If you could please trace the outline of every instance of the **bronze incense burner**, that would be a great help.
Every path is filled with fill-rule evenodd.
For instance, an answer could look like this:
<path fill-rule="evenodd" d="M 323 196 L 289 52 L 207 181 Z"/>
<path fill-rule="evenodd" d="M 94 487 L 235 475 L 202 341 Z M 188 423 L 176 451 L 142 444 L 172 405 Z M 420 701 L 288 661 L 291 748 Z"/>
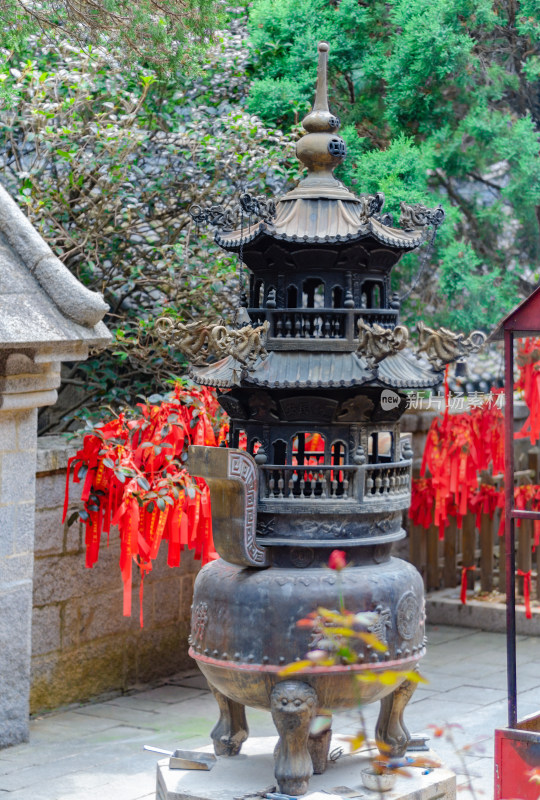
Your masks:
<path fill-rule="evenodd" d="M 414 669 L 425 652 L 423 583 L 413 566 L 390 555 L 392 543 L 405 536 L 401 516 L 409 506 L 412 454 L 408 441 L 400 441 L 399 420 L 407 404 L 404 390 L 432 388 L 441 381 L 441 367 L 420 362 L 408 348 L 408 330 L 398 324 L 399 300 L 390 290 L 390 272 L 402 254 L 420 246 L 427 238 L 428 226 L 440 223 L 442 211 L 403 205 L 399 229 L 382 211 L 383 195 L 355 197 L 332 174 L 345 156 L 345 144 L 337 133 L 339 121 L 328 109 L 326 83 L 328 45 L 320 43 L 316 99 L 312 112 L 302 121 L 307 134 L 297 143 L 297 154 L 308 170 L 307 176 L 254 224 L 243 230 L 218 229 L 216 240 L 226 251 L 239 253 L 250 272 L 249 325 L 226 332 L 207 329 L 197 352 L 192 349 L 191 376 L 201 384 L 218 387 L 221 405 L 231 417 L 230 448 L 191 447 L 188 468 L 210 485 L 215 546 L 221 558 L 203 567 L 196 581 L 192 609 L 191 654 L 210 683 L 221 713 L 212 733 L 216 754 L 234 756 L 248 735 L 244 706 L 270 709 L 280 736 L 274 772 L 281 791 L 294 795 L 306 793 L 311 774 L 324 771 L 331 731 L 311 735 L 311 724 L 320 709 L 354 707 L 358 702 L 358 686 L 351 676 L 361 670 Z M 337 608 L 336 574 L 326 567 L 331 550 L 344 549 L 349 567 L 341 573 L 344 605 L 351 610 L 377 612 L 371 629 L 388 648 L 382 654 L 358 642 L 358 664 L 307 668 L 292 679 L 279 676 L 284 665 L 304 657 L 312 645 L 310 631 L 295 624 L 318 607 Z M 401 717 L 416 685 L 406 680 L 396 687 L 361 682 L 362 702 L 382 701 L 376 734 L 395 756 L 404 753 L 410 739 Z M 200 349 L 220 359 L 203 367 L 197 355 Z M 194 332 L 177 331 L 180 348 L 184 339 Z"/>

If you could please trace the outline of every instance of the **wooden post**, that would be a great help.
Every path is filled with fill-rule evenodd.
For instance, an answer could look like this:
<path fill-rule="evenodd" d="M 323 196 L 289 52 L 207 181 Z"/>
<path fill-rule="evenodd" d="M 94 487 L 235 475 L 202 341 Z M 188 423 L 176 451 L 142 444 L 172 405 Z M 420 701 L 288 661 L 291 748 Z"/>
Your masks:
<path fill-rule="evenodd" d="M 426 532 L 427 564 L 427 591 L 440 589 L 439 566 L 439 546 L 438 529 L 432 525 Z"/>
<path fill-rule="evenodd" d="M 457 576 L 457 527 L 455 518 L 452 517 L 449 522 L 449 526 L 445 529 L 444 548 L 444 559 L 443 580 L 445 588 L 452 588 L 458 585 Z"/>
<path fill-rule="evenodd" d="M 475 567 L 476 534 L 475 517 L 471 514 L 467 514 L 463 519 L 462 537 L 463 545 L 463 558 L 462 563 L 463 567 Z M 468 570 L 467 575 L 467 589 L 474 590 L 475 584 L 475 577 L 474 570 Z"/>
<path fill-rule="evenodd" d="M 481 523 L 479 535 L 480 537 L 480 551 L 481 549 L 480 562 L 481 589 L 484 593 L 493 591 L 494 547 L 494 528 L 495 514 L 492 519 L 486 514 L 481 515 Z"/>
<path fill-rule="evenodd" d="M 532 567 L 532 520 L 521 520 L 521 526 L 516 531 L 518 540 L 517 561 L 517 569 L 524 572 L 529 572 Z M 524 580 L 523 576 L 518 576 L 518 592 L 522 597 L 524 593 Z"/>

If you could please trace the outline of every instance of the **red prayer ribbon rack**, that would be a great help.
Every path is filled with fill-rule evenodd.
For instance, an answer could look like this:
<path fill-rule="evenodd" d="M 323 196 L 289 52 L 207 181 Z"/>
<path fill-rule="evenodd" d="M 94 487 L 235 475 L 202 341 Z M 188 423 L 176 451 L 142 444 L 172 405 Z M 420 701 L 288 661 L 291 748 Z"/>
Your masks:
<path fill-rule="evenodd" d="M 475 514 L 478 529 L 483 514 L 492 518 L 497 509 L 503 511 L 505 502 L 504 488 L 480 482 L 480 474 L 490 468 L 493 474 L 502 474 L 504 470 L 504 416 L 493 399 L 459 414 L 449 414 L 448 370 L 445 375 L 445 412 L 433 421 L 428 434 L 419 478 L 412 481 L 412 495 L 409 515 L 413 523 L 426 529 L 435 524 L 442 540 L 450 519 L 455 517 L 458 528 L 462 528 L 463 517 L 468 513 Z M 540 439 L 540 339 L 528 339 L 521 343 L 517 360 L 520 373 L 516 388 L 522 390 L 531 413 L 516 438 L 528 437 L 533 445 Z M 540 485 L 515 486 L 515 508 L 540 510 Z M 527 614 L 531 613 L 530 606 L 530 574 L 518 571 L 524 580 Z M 475 568 L 471 566 L 462 568 L 461 601 L 466 602 L 467 571 Z M 534 521 L 534 548 L 540 543 L 540 521 Z M 504 534 L 504 516 L 502 512 L 499 535 Z"/>

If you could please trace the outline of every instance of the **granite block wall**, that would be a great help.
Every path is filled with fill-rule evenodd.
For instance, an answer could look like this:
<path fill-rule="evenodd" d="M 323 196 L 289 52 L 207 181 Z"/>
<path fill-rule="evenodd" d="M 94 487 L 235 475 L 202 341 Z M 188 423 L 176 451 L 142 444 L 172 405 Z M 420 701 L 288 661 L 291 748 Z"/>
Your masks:
<path fill-rule="evenodd" d="M 183 553 L 181 568 L 169 568 L 166 563 L 166 543 L 163 547 L 154 569 L 144 580 L 144 629 L 139 624 L 139 578 L 134 569 L 132 618 L 125 618 L 122 613 L 122 585 L 119 567 L 119 540 L 116 532 L 111 533 L 109 547 L 103 541 L 98 562 L 91 570 L 84 566 L 84 532 L 79 521 L 70 526 L 61 523 L 67 459 L 77 449 L 62 437 L 49 436 L 38 439 L 35 526 L 30 709 L 35 712 L 85 700 L 103 693 L 125 689 L 138 683 L 144 683 L 194 665 L 186 652 L 193 582 L 201 563 L 194 560 L 190 552 Z M 78 508 L 81 488 L 72 484 L 69 516 Z"/>

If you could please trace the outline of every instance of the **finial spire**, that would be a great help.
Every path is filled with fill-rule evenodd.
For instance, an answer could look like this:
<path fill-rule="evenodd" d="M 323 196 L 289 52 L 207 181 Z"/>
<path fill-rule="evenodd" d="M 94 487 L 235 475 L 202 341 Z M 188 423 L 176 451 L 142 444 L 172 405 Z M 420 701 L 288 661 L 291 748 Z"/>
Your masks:
<path fill-rule="evenodd" d="M 335 167 L 342 163 L 346 153 L 345 142 L 337 134 L 339 119 L 329 111 L 327 89 L 327 73 L 329 46 L 325 41 L 318 44 L 318 63 L 316 92 L 312 110 L 303 120 L 302 124 L 306 133 L 298 142 L 296 148 L 297 157 L 307 168 L 308 172 L 296 188 L 287 194 L 285 200 L 303 197 L 320 197 L 342 199 L 359 202 L 332 174 Z"/>
<path fill-rule="evenodd" d="M 309 133 L 332 133 L 336 131 L 339 126 L 339 119 L 329 111 L 327 89 L 327 72 L 329 45 L 325 42 L 320 42 L 318 46 L 318 61 L 316 94 L 312 110 L 304 119 L 302 123 L 305 130 Z"/>
<path fill-rule="evenodd" d="M 329 45 L 325 42 L 320 42 L 318 46 L 318 59 L 317 80 L 315 102 L 314 100 L 313 111 L 321 111 L 329 113 L 327 89 L 327 70 Z"/>

